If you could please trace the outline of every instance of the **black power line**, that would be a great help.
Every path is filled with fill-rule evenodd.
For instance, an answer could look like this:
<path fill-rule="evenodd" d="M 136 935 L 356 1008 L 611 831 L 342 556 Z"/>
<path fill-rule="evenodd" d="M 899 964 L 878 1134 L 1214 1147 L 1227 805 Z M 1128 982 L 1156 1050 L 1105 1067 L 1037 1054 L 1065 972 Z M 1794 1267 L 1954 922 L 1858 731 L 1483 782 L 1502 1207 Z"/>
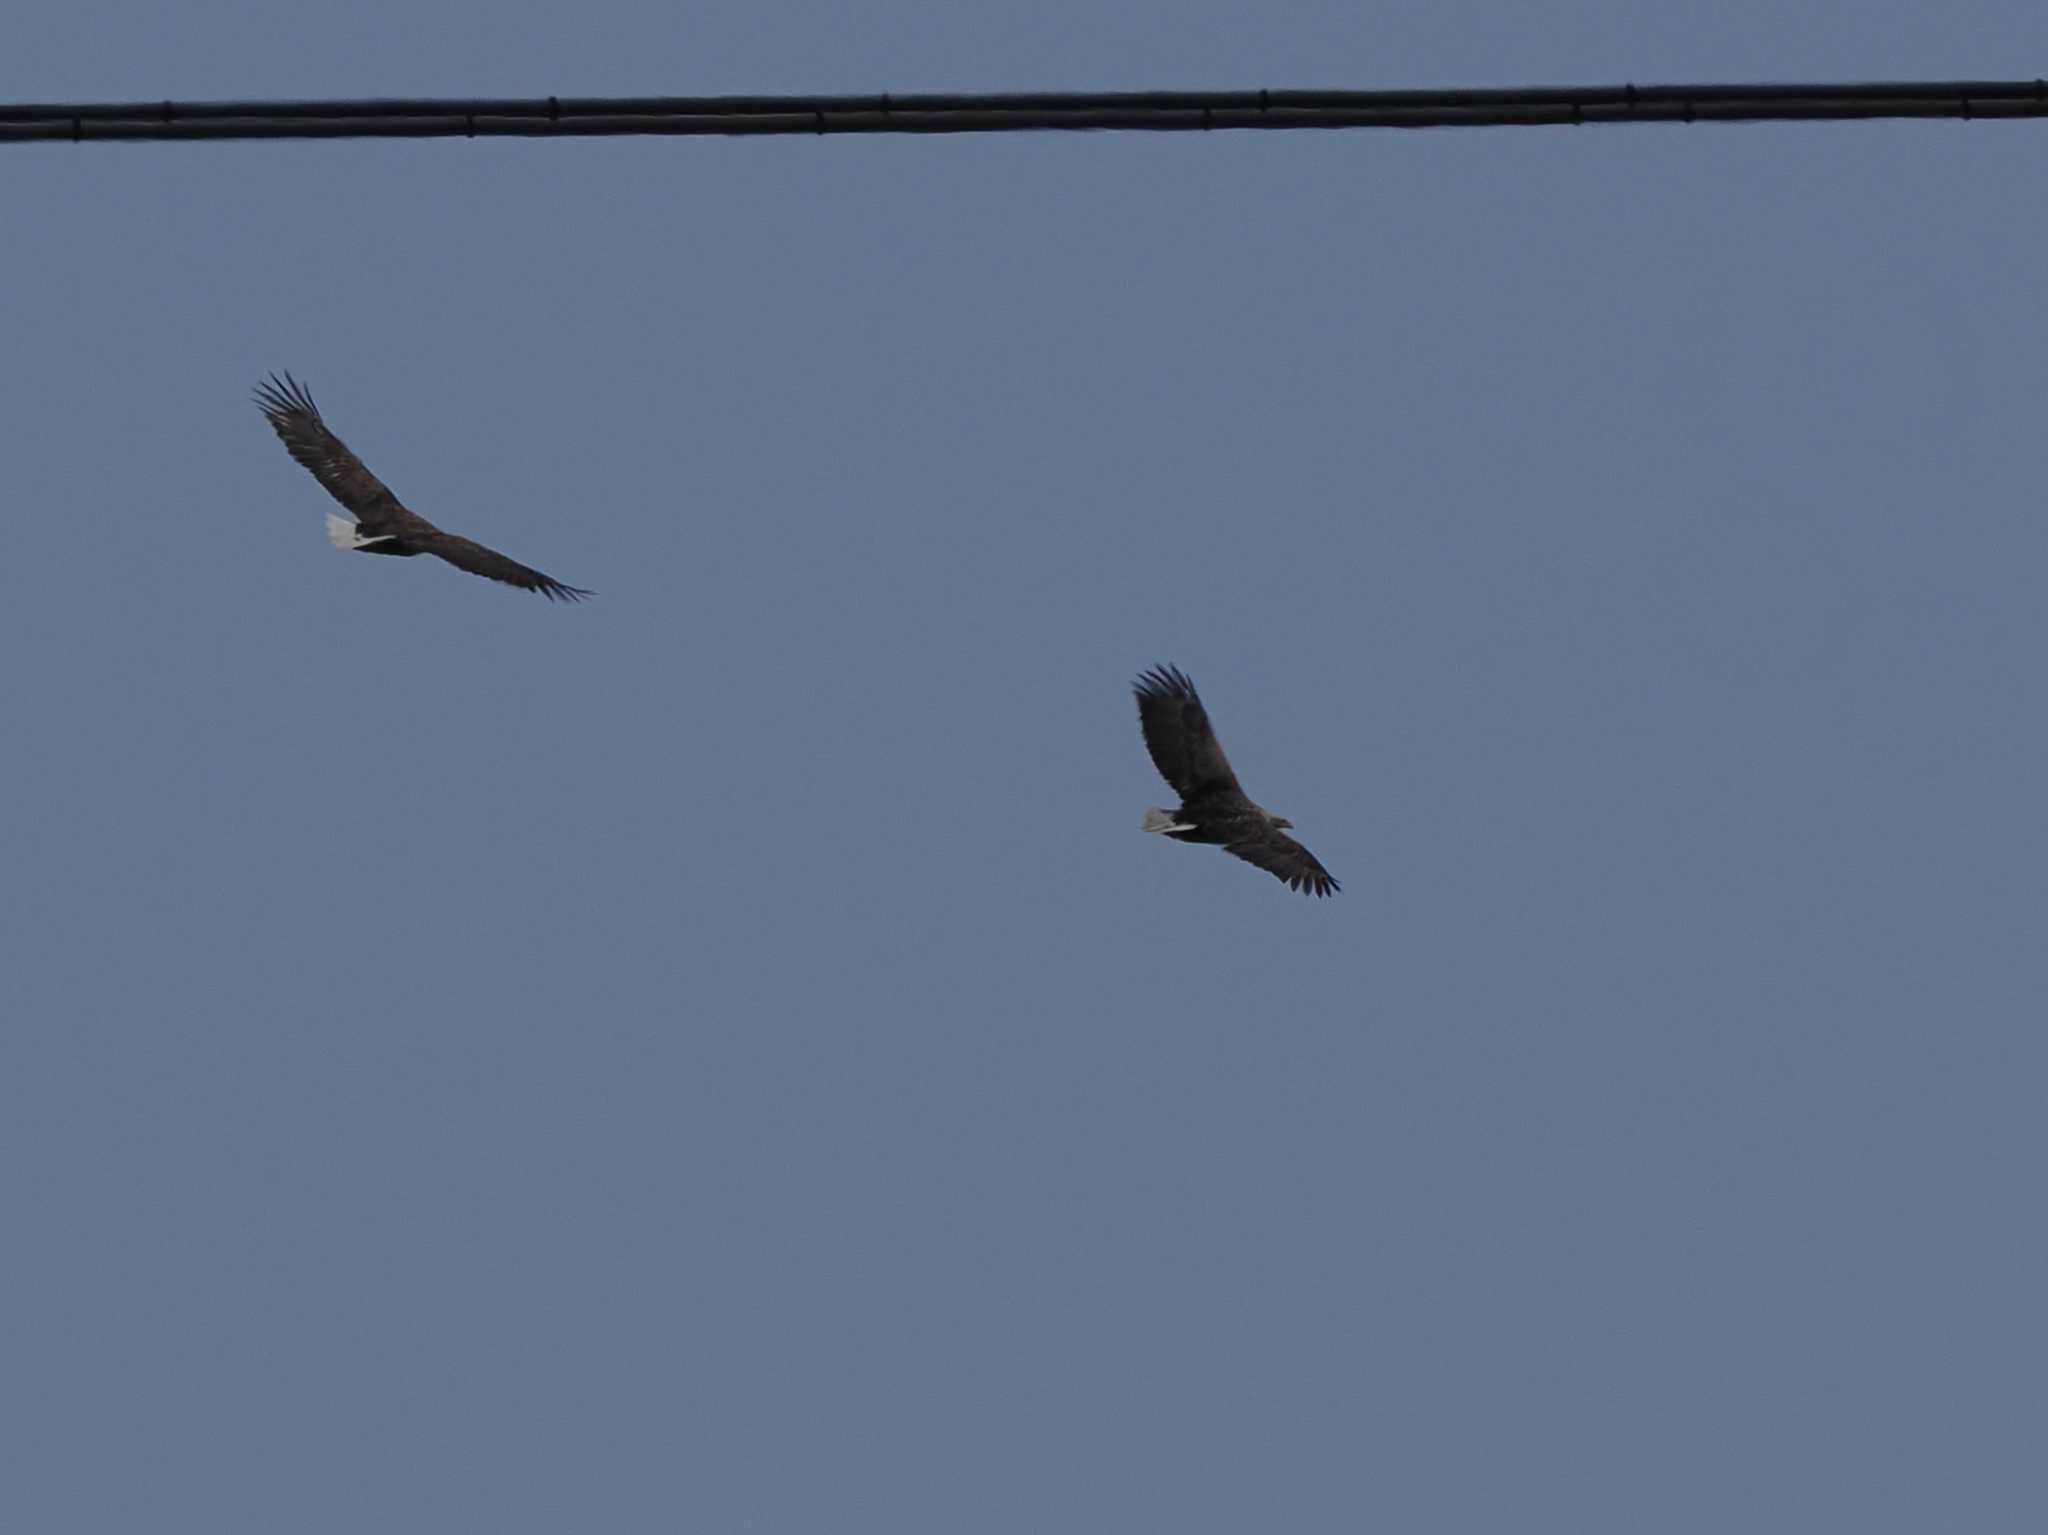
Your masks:
<path fill-rule="evenodd" d="M 1889 118 L 2014 119 L 2048 117 L 2048 83 L 2033 81 L 1884 82 L 1857 84 L 1718 84 L 1560 88 L 1357 91 L 1279 90 L 1268 91 L 577 98 L 514 98 L 48 104 L 0 105 L 0 141 L 171 140 L 394 137 L 557 137 L 647 135 L 915 134 L 1065 130 L 1176 131 L 1586 125 L 1612 123 L 1839 120 Z"/>

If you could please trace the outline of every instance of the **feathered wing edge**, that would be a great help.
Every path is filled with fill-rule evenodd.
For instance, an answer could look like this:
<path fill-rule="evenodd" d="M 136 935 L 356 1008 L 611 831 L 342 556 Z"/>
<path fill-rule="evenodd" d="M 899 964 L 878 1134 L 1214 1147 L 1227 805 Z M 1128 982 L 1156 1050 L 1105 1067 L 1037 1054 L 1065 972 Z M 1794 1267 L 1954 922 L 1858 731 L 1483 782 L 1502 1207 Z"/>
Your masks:
<path fill-rule="evenodd" d="M 368 524 L 371 532 L 395 532 L 400 525 L 432 527 L 407 509 L 326 424 L 306 387 L 288 374 L 274 374 L 254 391 L 254 398 L 267 421 L 295 461 L 311 473 L 327 492 L 360 522 Z"/>
<path fill-rule="evenodd" d="M 1262 836 L 1224 845 L 1225 851 L 1274 875 L 1291 889 L 1320 898 L 1341 891 L 1341 885 L 1301 843 L 1279 831 L 1270 831 Z"/>
<path fill-rule="evenodd" d="M 1243 793 L 1222 749 L 1192 681 L 1174 664 L 1152 666 L 1133 682 L 1143 738 L 1161 778 L 1185 799 L 1200 793 Z"/>
<path fill-rule="evenodd" d="M 579 602 L 596 594 L 592 591 L 570 586 L 471 540 L 436 530 L 432 535 L 412 540 L 425 552 L 431 553 L 461 570 L 523 589 L 538 592 L 552 601 Z"/>

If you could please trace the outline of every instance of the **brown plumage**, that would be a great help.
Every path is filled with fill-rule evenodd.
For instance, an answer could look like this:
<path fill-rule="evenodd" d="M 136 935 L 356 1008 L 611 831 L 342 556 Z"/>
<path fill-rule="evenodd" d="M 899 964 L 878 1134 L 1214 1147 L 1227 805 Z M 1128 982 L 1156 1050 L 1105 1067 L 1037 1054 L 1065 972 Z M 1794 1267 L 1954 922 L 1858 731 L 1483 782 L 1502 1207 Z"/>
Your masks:
<path fill-rule="evenodd" d="M 1305 847 L 1284 833 L 1293 823 L 1263 810 L 1245 795 L 1215 735 L 1193 683 L 1176 667 L 1169 665 L 1143 672 L 1134 685 L 1142 731 L 1149 752 L 1162 777 L 1182 797 L 1179 811 L 1147 810 L 1142 828 L 1180 841 L 1223 846 L 1225 851 L 1275 875 L 1292 889 L 1324 897 L 1342 888 Z"/>
<path fill-rule="evenodd" d="M 463 570 L 541 594 L 552 600 L 578 601 L 594 593 L 562 583 L 475 542 L 444 531 L 406 508 L 362 463 L 325 424 L 308 391 L 289 375 L 273 376 L 255 391 L 255 400 L 287 449 L 349 513 L 353 522 L 328 514 L 328 533 L 335 546 L 360 552 L 406 556 L 432 554 Z"/>

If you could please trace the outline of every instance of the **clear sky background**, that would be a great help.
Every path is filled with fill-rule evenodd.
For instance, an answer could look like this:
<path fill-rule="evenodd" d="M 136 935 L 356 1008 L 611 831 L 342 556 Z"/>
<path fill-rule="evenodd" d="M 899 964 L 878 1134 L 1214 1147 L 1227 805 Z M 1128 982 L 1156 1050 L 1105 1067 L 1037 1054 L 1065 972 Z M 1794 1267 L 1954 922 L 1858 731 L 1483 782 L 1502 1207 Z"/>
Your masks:
<path fill-rule="evenodd" d="M 1259 135 L 0 147 L 6 367 L 0 1262 L 0 1522 L 17 1531 L 2016 1531 L 2042 1528 L 2044 921 L 2048 122 Z M 398 8 L 65 4 L 10 18 L 0 99 L 1654 82 L 2033 75 L 2048 67 L 2038 4 L 1016 4 L 418 4 Z M 1191 671 L 1252 794 L 1291 818 L 1346 889 L 1317 903 L 1224 856 L 1138 833 L 1163 791 L 1140 746 L 1128 680 L 1160 660 Z M 340 555 L 321 536 L 327 499 L 272 438 L 247 393 L 272 368 L 304 378 L 335 428 L 415 509 L 601 596 L 561 608 L 441 566 Z"/>

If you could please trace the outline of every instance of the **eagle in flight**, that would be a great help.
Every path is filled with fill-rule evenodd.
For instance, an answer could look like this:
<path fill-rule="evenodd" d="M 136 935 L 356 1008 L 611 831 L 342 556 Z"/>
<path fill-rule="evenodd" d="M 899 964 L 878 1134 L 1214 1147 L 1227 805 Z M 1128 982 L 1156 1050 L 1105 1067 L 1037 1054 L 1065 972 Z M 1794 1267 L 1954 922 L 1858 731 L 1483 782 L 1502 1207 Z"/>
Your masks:
<path fill-rule="evenodd" d="M 256 401 L 293 458 L 310 471 L 349 515 L 326 514 L 329 541 L 343 550 L 402 556 L 430 553 L 465 571 L 542 594 L 552 600 L 578 601 L 594 593 L 564 584 L 470 540 L 442 530 L 405 507 L 327 427 L 306 388 L 288 375 L 274 375 L 254 392 Z"/>
<path fill-rule="evenodd" d="M 1306 848 L 1285 833 L 1293 824 L 1260 808 L 1244 793 L 1219 744 L 1193 683 L 1176 667 L 1169 665 L 1145 671 L 1134 684 L 1142 732 L 1154 765 L 1183 801 L 1175 813 L 1155 808 L 1146 810 L 1141 827 L 1180 841 L 1221 846 L 1227 852 L 1275 875 L 1292 889 L 1322 897 L 1342 888 Z"/>

